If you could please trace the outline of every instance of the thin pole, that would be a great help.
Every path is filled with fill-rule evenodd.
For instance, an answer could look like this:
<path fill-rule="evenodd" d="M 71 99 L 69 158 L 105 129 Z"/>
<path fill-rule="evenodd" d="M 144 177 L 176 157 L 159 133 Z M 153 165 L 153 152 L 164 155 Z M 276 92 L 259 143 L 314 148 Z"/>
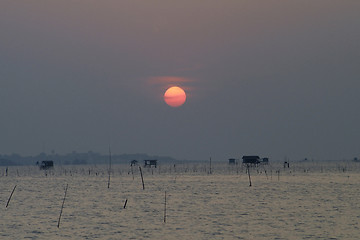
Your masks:
<path fill-rule="evenodd" d="M 12 191 L 6 205 L 6 209 L 7 208 L 11 199 L 17 185 L 16 184 Z"/>
<path fill-rule="evenodd" d="M 68 186 L 68 185 L 67 183 L 64 196 L 61 209 L 58 221 L 58 224 L 57 226 L 59 229 L 60 223 L 61 218 L 64 205 L 64 204 L 66 197 Z"/>
<path fill-rule="evenodd" d="M 264 165 L 263 164 L 263 168 L 267 179 L 268 181 L 268 175 Z"/>
<path fill-rule="evenodd" d="M 166 192 L 165 190 L 165 195 L 164 208 L 164 223 L 166 223 L 166 203 L 167 205 L 166 198 Z"/>
<path fill-rule="evenodd" d="M 129 199 L 126 199 L 126 200 L 123 207 L 125 210 L 128 200 Z"/>
<path fill-rule="evenodd" d="M 134 174 L 133 169 L 133 165 L 131 163 L 131 170 L 133 181 L 134 179 Z"/>
<path fill-rule="evenodd" d="M 278 175 L 278 182 L 280 179 L 280 170 L 277 171 Z"/>
<path fill-rule="evenodd" d="M 212 174 L 212 167 L 211 162 L 212 164 L 211 160 L 211 156 L 210 159 L 210 169 L 209 173 Z"/>
<path fill-rule="evenodd" d="M 111 168 L 111 150 L 109 145 L 109 168 L 108 172 L 109 176 L 108 177 L 108 189 L 110 186 L 110 182 Z"/>
<path fill-rule="evenodd" d="M 139 165 L 140 175 L 141 173 L 141 178 L 142 182 L 143 190 L 145 189 L 143 177 L 142 170 L 140 166 Z"/>
<path fill-rule="evenodd" d="M 249 181 L 249 186 L 251 187 L 252 186 L 250 174 L 249 168 L 249 164 L 247 164 L 247 168 Z"/>

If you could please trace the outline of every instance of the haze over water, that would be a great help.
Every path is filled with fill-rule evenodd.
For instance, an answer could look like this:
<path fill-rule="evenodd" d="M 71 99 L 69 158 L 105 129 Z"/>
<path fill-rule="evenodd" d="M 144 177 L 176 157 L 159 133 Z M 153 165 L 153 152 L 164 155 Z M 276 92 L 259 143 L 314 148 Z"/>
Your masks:
<path fill-rule="evenodd" d="M 300 0 L 289 1 L 271 0 L 262 1 L 250 0 L 184 0 L 180 1 L 158 0 L 132 0 L 26 1 L 0 0 L 0 239 L 299 239 L 359 239 L 360 172 L 358 163 L 350 160 L 360 157 L 359 147 L 360 131 L 359 91 L 360 87 L 360 1 Z M 111 183 L 108 189 L 108 166 L 96 165 L 108 151 L 110 145 L 113 154 L 121 156 L 166 156 L 161 159 L 179 160 L 184 164 L 166 165 L 163 161 L 157 169 L 144 169 L 145 190 L 143 189 L 138 168 L 130 169 L 129 165 L 114 165 L 111 171 Z M 270 158 L 271 165 L 251 170 L 251 188 L 245 168 L 225 164 L 228 158 L 239 158 L 244 155 L 257 155 Z M 186 91 L 186 102 L 174 109 L 164 102 L 165 90 L 175 85 Z M 37 155 L 36 161 L 52 160 L 56 163 L 53 171 L 41 171 L 33 166 L 5 166 L 24 160 L 29 164 Z M 93 165 L 66 166 L 61 163 L 87 163 L 85 159 L 76 159 L 77 151 L 82 156 L 99 156 L 88 161 Z M 66 185 L 68 189 L 59 229 L 57 225 Z M 285 170 L 278 160 L 290 159 L 291 167 Z M 65 160 L 60 163 L 53 159 L 43 159 L 39 156 L 58 157 Z M 165 190 L 167 194 L 166 219 L 164 224 Z M 212 171 L 208 165 L 209 156 L 214 161 Z M 316 160 L 298 163 L 294 162 L 304 159 Z M 317 160 L 338 160 L 330 162 L 321 162 Z M 197 163 L 182 160 L 199 160 Z"/>
<path fill-rule="evenodd" d="M 254 154 L 280 160 L 286 156 L 296 161 L 305 158 L 325 160 L 352 159 L 360 156 L 358 141 L 360 137 L 358 102 L 360 83 L 360 30 L 360 1 L 297 0 L 291 1 L 268 0 L 264 1 L 242 0 L 205 1 L 195 0 L 172 1 L 164 0 L 142 0 L 30 1 L 1 0 L 0 5 L 0 130 L 0 154 L 36 155 L 41 152 L 65 154 L 73 151 L 82 152 L 92 151 L 106 154 L 109 144 L 115 153 L 146 153 L 150 155 L 170 156 L 177 159 L 204 160 L 210 156 L 218 160 L 249 154 Z M 164 92 L 170 84 L 185 88 L 187 95 L 186 104 L 176 109 L 167 106 L 163 100 Z"/>

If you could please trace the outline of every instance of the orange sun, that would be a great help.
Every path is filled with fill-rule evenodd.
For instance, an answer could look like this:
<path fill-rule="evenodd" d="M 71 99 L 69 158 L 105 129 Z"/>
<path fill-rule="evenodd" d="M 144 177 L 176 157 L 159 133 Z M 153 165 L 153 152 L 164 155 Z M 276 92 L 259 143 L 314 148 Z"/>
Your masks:
<path fill-rule="evenodd" d="M 185 91 L 182 88 L 175 86 L 167 89 L 164 95 L 164 100 L 169 106 L 174 107 L 178 107 L 184 104 L 186 100 L 186 95 Z"/>

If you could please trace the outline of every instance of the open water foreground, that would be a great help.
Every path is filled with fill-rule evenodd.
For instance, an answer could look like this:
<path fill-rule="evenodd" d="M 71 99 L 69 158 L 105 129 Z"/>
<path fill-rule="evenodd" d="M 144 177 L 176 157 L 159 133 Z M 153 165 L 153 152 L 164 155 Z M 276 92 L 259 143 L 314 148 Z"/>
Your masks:
<path fill-rule="evenodd" d="M 129 165 L 114 165 L 112 169 L 109 189 L 107 166 L 55 166 L 54 171 L 44 171 L 34 167 L 9 167 L 7 177 L 3 166 L 0 171 L 0 239 L 360 239 L 360 163 L 350 162 L 311 162 L 291 164 L 290 168 L 284 168 L 280 163 L 249 169 L 253 186 L 249 187 L 249 179 L 245 168 L 223 164 L 214 164 L 210 172 L 208 164 L 162 165 L 155 169 L 143 169 L 144 190 L 138 167 L 133 167 L 133 174 Z M 58 222 L 67 184 L 68 186 L 59 226 Z M 15 190 L 9 203 L 10 195 L 15 186 Z"/>

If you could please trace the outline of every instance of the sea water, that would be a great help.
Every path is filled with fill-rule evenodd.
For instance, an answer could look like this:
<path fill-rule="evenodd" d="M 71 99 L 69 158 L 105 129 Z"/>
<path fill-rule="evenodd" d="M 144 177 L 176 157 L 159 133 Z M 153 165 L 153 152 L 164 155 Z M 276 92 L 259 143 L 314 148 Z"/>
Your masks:
<path fill-rule="evenodd" d="M 144 188 L 143 188 L 138 166 L 114 165 L 110 172 L 110 185 L 108 189 L 108 166 L 55 166 L 54 170 L 44 171 L 34 167 L 9 167 L 7 177 L 4 168 L 0 168 L 0 239 L 360 239 L 360 163 L 348 162 L 311 162 L 309 163 L 296 163 L 284 168 L 281 162 L 250 169 L 250 178 L 245 168 L 240 165 L 213 164 L 211 171 L 207 164 L 191 164 L 161 165 L 153 169 L 143 168 Z M 59 226 L 59 218 L 67 184 L 68 187 Z M 8 206 L 6 204 L 15 185 L 17 185 Z"/>

